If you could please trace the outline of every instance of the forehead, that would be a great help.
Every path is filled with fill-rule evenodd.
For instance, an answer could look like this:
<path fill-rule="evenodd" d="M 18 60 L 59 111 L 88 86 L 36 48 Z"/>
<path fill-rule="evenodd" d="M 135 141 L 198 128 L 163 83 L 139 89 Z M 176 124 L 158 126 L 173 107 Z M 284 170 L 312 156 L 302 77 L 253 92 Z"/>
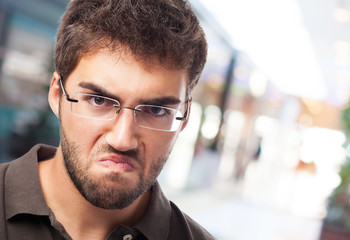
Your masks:
<path fill-rule="evenodd" d="M 170 64 L 163 64 L 153 59 L 149 61 L 141 61 L 127 51 L 120 52 L 114 52 L 106 50 L 101 50 L 87 55 L 80 60 L 77 66 L 67 79 L 72 84 L 76 86 L 82 81 L 92 83 L 100 86 L 112 93 L 127 98 L 131 96 L 135 97 L 144 98 L 147 96 L 155 98 L 167 95 L 179 98 L 183 101 L 186 96 L 188 81 L 187 71 L 184 69 L 180 69 L 171 68 Z"/>

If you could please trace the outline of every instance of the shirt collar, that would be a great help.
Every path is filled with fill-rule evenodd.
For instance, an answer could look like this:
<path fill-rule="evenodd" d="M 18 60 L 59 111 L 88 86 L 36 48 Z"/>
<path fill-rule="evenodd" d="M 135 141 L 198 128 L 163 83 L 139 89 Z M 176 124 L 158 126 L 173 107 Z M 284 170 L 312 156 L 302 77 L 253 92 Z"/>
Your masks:
<path fill-rule="evenodd" d="M 150 204 L 146 213 L 146 214 L 140 222 L 134 226 L 137 229 L 146 237 L 149 239 L 166 239 L 168 238 L 170 222 L 171 214 L 171 208 L 169 200 L 165 197 L 162 191 L 158 182 L 152 187 L 152 195 L 151 199 Z"/>
<path fill-rule="evenodd" d="M 9 219 L 19 214 L 28 214 L 45 216 L 49 216 L 51 212 L 45 201 L 39 178 L 38 167 L 38 161 L 44 160 L 53 157 L 56 151 L 56 148 L 41 144 L 35 146 L 27 153 L 18 159 L 10 163 L 5 176 L 5 191 L 6 217 Z"/>

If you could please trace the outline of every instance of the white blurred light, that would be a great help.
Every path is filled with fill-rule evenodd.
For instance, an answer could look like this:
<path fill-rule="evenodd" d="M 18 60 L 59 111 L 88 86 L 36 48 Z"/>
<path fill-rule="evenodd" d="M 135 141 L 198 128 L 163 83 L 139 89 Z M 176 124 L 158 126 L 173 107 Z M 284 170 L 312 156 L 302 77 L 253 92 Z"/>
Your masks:
<path fill-rule="evenodd" d="M 339 41 L 335 42 L 334 46 L 336 53 L 337 54 L 341 55 L 342 54 L 347 54 L 347 56 L 350 52 L 350 43 L 346 41 Z"/>
<path fill-rule="evenodd" d="M 201 128 L 201 133 L 204 138 L 210 140 L 214 139 L 217 135 L 219 131 L 220 127 L 221 119 L 221 111 L 219 107 L 212 105 L 205 107 L 204 115 L 205 117 L 204 122 Z"/>
<path fill-rule="evenodd" d="M 262 116 L 258 116 L 255 122 L 255 127 L 254 125 L 255 130 L 258 135 L 263 136 L 272 132 L 274 132 L 275 129 L 277 129 L 278 123 L 279 122 L 275 119 L 267 116 L 261 115 Z"/>
<path fill-rule="evenodd" d="M 233 176 L 235 165 L 235 154 L 237 150 L 242 134 L 243 129 L 246 122 L 246 118 L 242 112 L 236 111 L 232 111 L 228 110 L 230 111 L 225 112 L 225 126 L 226 126 L 224 134 L 224 140 L 220 163 L 218 171 L 218 175 L 219 179 L 228 179 Z"/>
<path fill-rule="evenodd" d="M 336 72 L 335 77 L 336 81 L 334 81 L 336 94 L 335 94 L 341 102 L 346 103 L 350 97 L 349 86 L 350 88 L 350 69 L 346 68 L 342 68 Z"/>
<path fill-rule="evenodd" d="M 322 71 L 316 57 L 310 36 L 304 24 L 298 3 L 294 0 L 267 0 L 263 1 L 257 0 L 233 0 L 229 1 L 223 0 L 201 0 L 201 1 L 228 33 L 231 35 L 233 46 L 238 49 L 247 53 L 248 55 L 259 68 L 263 70 L 271 81 L 284 93 L 297 96 L 302 96 L 322 100 L 328 98 L 328 91 Z"/>
<path fill-rule="evenodd" d="M 268 81 L 267 77 L 259 70 L 255 69 L 251 74 L 249 80 L 249 84 L 250 90 L 253 96 L 258 98 L 259 97 L 263 96 L 265 92 L 267 87 Z"/>
<path fill-rule="evenodd" d="M 334 18 L 337 22 L 346 23 L 350 21 L 350 11 L 348 9 L 342 8 L 338 8 L 333 11 L 333 16 Z"/>
<path fill-rule="evenodd" d="M 31 55 L 14 50 L 8 50 L 3 64 L 3 70 L 5 74 L 11 76 L 22 79 L 31 81 L 35 81 L 39 82 L 44 83 L 48 80 L 48 74 L 45 66 L 47 59 L 43 56 L 32 54 Z"/>
<path fill-rule="evenodd" d="M 336 63 L 341 66 L 346 66 L 350 64 L 350 42 L 344 41 L 337 41 L 334 45 L 335 53 Z"/>
<path fill-rule="evenodd" d="M 318 169 L 326 169 L 330 166 L 334 166 L 334 164 L 338 164 L 343 162 L 345 158 L 345 152 L 342 146 L 346 139 L 344 133 L 339 131 L 321 128 L 314 127 L 304 131 L 303 136 L 303 144 L 301 150 L 301 159 L 305 162 L 313 162 L 317 165 Z"/>

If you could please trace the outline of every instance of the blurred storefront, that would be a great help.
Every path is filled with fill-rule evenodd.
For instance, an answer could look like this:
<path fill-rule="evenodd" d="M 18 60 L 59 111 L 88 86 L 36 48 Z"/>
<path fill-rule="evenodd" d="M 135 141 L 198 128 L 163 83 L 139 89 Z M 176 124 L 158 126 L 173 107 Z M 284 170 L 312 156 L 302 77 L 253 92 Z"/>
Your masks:
<path fill-rule="evenodd" d="M 57 144 L 57 121 L 48 110 L 47 97 L 47 91 L 53 68 L 53 49 L 58 21 L 66 6 L 67 0 L 53 0 L 49 1 L 41 0 L 1 0 L 0 3 L 0 143 L 0 157 L 1 161 L 7 161 L 21 155 L 25 152 L 34 144 L 38 142 Z"/>

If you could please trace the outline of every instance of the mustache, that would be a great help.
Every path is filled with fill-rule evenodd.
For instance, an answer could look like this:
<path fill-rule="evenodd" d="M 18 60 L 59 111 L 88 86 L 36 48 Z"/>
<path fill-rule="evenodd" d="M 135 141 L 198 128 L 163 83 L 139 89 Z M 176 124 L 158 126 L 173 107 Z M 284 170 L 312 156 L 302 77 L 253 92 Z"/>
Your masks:
<path fill-rule="evenodd" d="M 137 159 L 138 155 L 138 151 L 136 150 L 121 151 L 116 149 L 111 146 L 107 144 L 108 145 L 104 145 L 100 147 L 99 146 L 98 153 L 108 153 L 120 155 L 127 157 L 128 157 L 132 158 Z"/>

